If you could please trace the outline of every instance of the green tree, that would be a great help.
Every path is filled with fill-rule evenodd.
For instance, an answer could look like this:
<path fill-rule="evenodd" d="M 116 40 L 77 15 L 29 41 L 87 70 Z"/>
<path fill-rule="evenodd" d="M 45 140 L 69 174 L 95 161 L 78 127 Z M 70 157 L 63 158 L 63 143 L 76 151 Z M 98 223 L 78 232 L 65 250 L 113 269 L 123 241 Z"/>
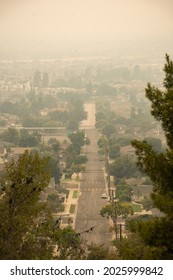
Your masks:
<path fill-rule="evenodd" d="M 126 219 L 129 215 L 133 215 L 133 210 L 131 206 L 124 204 L 126 203 L 121 203 L 117 201 L 116 202 L 112 202 L 109 204 L 108 204 L 101 209 L 100 214 L 103 217 L 107 218 L 111 218 L 113 222 L 114 226 L 114 228 L 116 235 L 116 240 L 118 236 L 117 222 L 117 218 L 120 217 L 124 219 Z"/>
<path fill-rule="evenodd" d="M 161 151 L 162 149 L 162 143 L 161 139 L 156 138 L 152 137 L 148 137 L 144 139 L 152 146 L 153 150 L 157 151 Z"/>
<path fill-rule="evenodd" d="M 164 259 L 173 259 L 173 237 L 172 233 L 173 227 L 173 191 L 172 187 L 173 175 L 173 87 L 173 63 L 167 54 L 166 56 L 166 63 L 164 69 L 165 74 L 164 83 L 165 90 L 163 91 L 149 84 L 146 89 L 146 96 L 151 102 L 151 112 L 155 119 L 160 122 L 165 133 L 167 144 L 167 148 L 165 152 L 159 152 L 153 149 L 151 145 L 145 141 L 133 140 L 132 145 L 136 148 L 137 162 L 139 169 L 147 174 L 153 185 L 153 191 L 151 195 L 155 205 L 163 212 L 165 213 L 165 217 L 161 218 L 155 218 L 154 220 L 145 222 L 137 222 L 132 230 L 135 232 L 141 237 L 145 245 L 149 247 L 158 254 L 157 258 Z"/>
<path fill-rule="evenodd" d="M 78 177 L 80 172 L 85 171 L 86 167 L 84 165 L 78 164 L 72 164 L 71 169 L 73 170 L 71 171 L 77 174 L 77 179 Z"/>
<path fill-rule="evenodd" d="M 78 155 L 74 160 L 74 164 L 79 164 L 80 165 L 85 163 L 89 160 L 88 159 L 86 155 Z"/>
<path fill-rule="evenodd" d="M 75 155 L 80 154 L 81 149 L 82 145 L 83 147 L 85 143 L 85 132 L 83 130 L 79 130 L 71 134 L 70 135 L 69 137 L 72 143 L 72 148 L 75 152 L 77 154 Z"/>
<path fill-rule="evenodd" d="M 48 194 L 47 201 L 48 207 L 50 207 L 53 212 L 63 212 L 64 210 L 64 205 L 63 205 L 61 200 L 59 198 L 58 194 L 53 193 L 49 195 Z"/>
<path fill-rule="evenodd" d="M 163 82 L 165 88 L 168 90 L 172 89 L 173 87 L 173 61 L 169 59 L 171 58 L 168 56 L 170 55 L 166 54 L 166 63 L 164 67 L 165 76 L 164 80 L 164 84 Z"/>
<path fill-rule="evenodd" d="M 119 185 L 117 185 L 116 190 L 116 197 L 121 201 L 131 202 L 132 190 L 132 189 L 129 185 L 123 184 Z"/>
<path fill-rule="evenodd" d="M 105 136 L 101 136 L 98 141 L 97 144 L 98 145 L 100 149 L 104 149 L 105 148 L 106 149 L 108 145 L 108 140 Z"/>
<path fill-rule="evenodd" d="M 42 158 L 36 153 L 29 153 L 27 150 L 19 159 L 16 163 L 13 159 L 6 164 L 5 171 L 1 180 L 1 185 L 4 193 L 0 201 L 0 210 L 1 214 L 0 219 L 0 259 L 46 259 L 51 257 L 52 247 L 49 237 L 50 225 L 51 218 L 49 213 L 46 209 L 44 204 L 38 203 L 40 194 L 48 184 L 50 179 L 49 173 L 47 170 L 48 158 Z"/>
<path fill-rule="evenodd" d="M 107 136 L 109 138 L 112 134 L 116 132 L 115 126 L 111 124 L 108 124 L 102 128 L 102 130 L 103 134 Z"/>
<path fill-rule="evenodd" d="M 111 145 L 109 148 L 109 156 L 111 159 L 115 159 L 120 156 L 120 145 L 114 144 L 116 145 Z"/>
<path fill-rule="evenodd" d="M 113 244 L 115 245 L 117 254 L 121 260 L 139 260 L 148 259 L 150 250 L 149 249 L 144 243 L 140 237 L 135 235 L 136 234 L 131 233 L 131 235 L 127 238 L 128 237 L 124 237 L 121 241 L 119 240 L 114 240 Z"/>
<path fill-rule="evenodd" d="M 69 109 L 68 116 L 69 122 L 67 124 L 67 128 L 74 131 L 74 130 L 78 129 L 79 125 L 79 122 L 87 118 L 87 114 L 84 110 L 83 100 L 77 95 L 74 95 L 70 98 L 69 103 Z"/>
<path fill-rule="evenodd" d="M 67 130 L 73 131 L 78 130 L 79 126 L 79 122 L 77 120 L 73 119 L 69 119 L 69 121 L 68 121 L 66 126 L 67 128 Z"/>
<path fill-rule="evenodd" d="M 52 144 L 52 148 L 54 152 L 58 153 L 58 152 L 60 148 L 60 144 L 58 140 L 57 142 L 56 142 Z"/>
<path fill-rule="evenodd" d="M 77 259 L 81 258 L 83 251 L 83 245 L 80 240 L 79 237 L 71 227 L 60 229 L 60 217 L 55 221 L 52 217 L 49 205 L 50 200 L 56 200 L 56 197 L 52 197 L 48 200 L 48 204 L 41 202 L 41 198 L 40 195 L 48 185 L 50 178 L 50 173 L 51 169 L 50 164 L 50 159 L 47 157 L 42 157 L 36 152 L 32 153 L 27 151 L 16 161 L 12 160 L 7 163 L 2 177 L 0 183 L 1 187 L 0 212 L 0 259 L 12 259 L 16 260 L 29 259 Z"/>
<path fill-rule="evenodd" d="M 57 250 L 54 253 L 54 258 L 57 259 L 63 259 L 61 260 L 68 259 L 72 260 L 77 259 L 81 259 L 84 253 L 84 249 L 81 243 L 79 235 L 73 230 L 71 226 L 69 226 L 65 228 L 55 232 L 53 239 L 57 246 L 56 247 Z"/>
<path fill-rule="evenodd" d="M 8 129 L 4 131 L 1 135 L 1 139 L 7 142 L 8 142 L 12 143 L 17 144 L 19 139 L 19 135 L 18 131 L 14 128 L 8 128 Z"/>
<path fill-rule="evenodd" d="M 110 165 L 110 175 L 111 175 L 117 178 L 124 178 L 137 177 L 139 175 L 139 171 L 138 170 L 135 162 L 128 156 L 122 156 L 118 158 L 111 164 Z"/>
<path fill-rule="evenodd" d="M 54 159 L 55 158 L 50 158 L 48 163 L 48 167 L 50 171 L 51 177 L 53 177 L 55 181 L 56 184 L 59 184 L 60 183 L 60 179 L 62 175 L 60 169 L 58 160 Z"/>
<path fill-rule="evenodd" d="M 104 248 L 106 247 L 102 244 L 100 245 L 94 244 L 90 244 L 92 245 L 89 245 L 87 249 L 88 253 L 87 256 L 87 260 L 104 260 L 117 259 L 116 255 L 114 254 L 116 253 L 113 253 L 109 252 L 109 248 Z"/>
<path fill-rule="evenodd" d="M 60 122 L 62 125 L 66 125 L 68 120 L 68 112 L 66 111 L 60 112 L 62 111 L 55 110 L 57 111 L 49 112 L 48 116 L 49 115 L 51 119 L 51 120 Z"/>
<path fill-rule="evenodd" d="M 29 135 L 29 133 L 25 135 L 22 135 L 19 140 L 18 145 L 21 147 L 34 147 L 38 146 L 39 142 L 38 138 L 37 137 L 33 135 Z"/>
<path fill-rule="evenodd" d="M 0 107 L 1 114 L 2 113 L 7 113 L 12 115 L 16 114 L 18 108 L 17 104 L 9 101 L 3 101 L 5 102 L 1 102 Z"/>

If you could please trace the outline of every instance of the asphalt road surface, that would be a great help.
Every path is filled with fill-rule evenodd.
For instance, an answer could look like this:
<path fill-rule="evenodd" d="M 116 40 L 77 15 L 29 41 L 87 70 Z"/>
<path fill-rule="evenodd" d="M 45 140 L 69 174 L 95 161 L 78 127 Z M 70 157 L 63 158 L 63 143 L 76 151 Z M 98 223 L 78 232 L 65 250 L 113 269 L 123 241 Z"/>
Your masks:
<path fill-rule="evenodd" d="M 88 118 L 81 123 L 80 129 L 85 129 L 87 136 L 90 140 L 91 144 L 85 147 L 84 152 L 88 156 L 88 161 L 86 165 L 86 170 L 82 174 L 80 186 L 80 194 L 76 217 L 75 228 L 76 232 L 81 233 L 82 238 L 86 240 L 88 244 L 89 243 L 102 244 L 109 246 L 111 238 L 110 227 L 108 220 L 100 216 L 100 211 L 104 205 L 106 205 L 106 200 L 102 199 L 101 195 L 106 192 L 105 176 L 104 173 L 105 162 L 99 160 L 97 142 L 99 138 L 99 134 L 95 128 L 95 104 L 92 103 L 85 104 L 85 109 L 88 113 Z"/>

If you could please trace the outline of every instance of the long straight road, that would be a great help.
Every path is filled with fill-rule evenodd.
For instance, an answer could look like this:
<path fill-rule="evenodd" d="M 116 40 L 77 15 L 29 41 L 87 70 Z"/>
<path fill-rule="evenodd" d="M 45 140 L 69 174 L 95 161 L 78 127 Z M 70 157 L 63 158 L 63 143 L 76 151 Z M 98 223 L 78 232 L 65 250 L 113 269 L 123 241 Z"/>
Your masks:
<path fill-rule="evenodd" d="M 88 118 L 81 123 L 81 129 L 85 129 L 87 136 L 90 140 L 90 145 L 87 146 L 85 152 L 88 158 L 88 161 L 86 165 L 86 170 L 82 174 L 81 182 L 80 187 L 80 195 L 77 213 L 75 226 L 76 232 L 82 232 L 89 231 L 82 234 L 82 237 L 87 240 L 88 243 L 104 244 L 108 246 L 111 239 L 111 235 L 109 229 L 109 225 L 108 221 L 100 216 L 100 211 L 102 207 L 106 204 L 105 200 L 101 199 L 101 195 L 106 192 L 105 184 L 104 171 L 104 161 L 99 161 L 98 150 L 97 142 L 99 138 L 99 134 L 95 128 L 95 104 L 93 103 L 85 104 L 85 109 L 88 113 Z"/>

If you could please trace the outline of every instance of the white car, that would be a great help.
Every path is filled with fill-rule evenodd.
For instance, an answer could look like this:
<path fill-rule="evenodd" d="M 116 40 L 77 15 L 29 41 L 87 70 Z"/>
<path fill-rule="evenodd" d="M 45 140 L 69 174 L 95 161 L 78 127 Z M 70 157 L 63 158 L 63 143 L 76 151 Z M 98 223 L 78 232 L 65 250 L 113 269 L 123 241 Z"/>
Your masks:
<path fill-rule="evenodd" d="M 101 196 L 102 199 L 108 199 L 108 194 L 107 193 L 103 193 Z"/>

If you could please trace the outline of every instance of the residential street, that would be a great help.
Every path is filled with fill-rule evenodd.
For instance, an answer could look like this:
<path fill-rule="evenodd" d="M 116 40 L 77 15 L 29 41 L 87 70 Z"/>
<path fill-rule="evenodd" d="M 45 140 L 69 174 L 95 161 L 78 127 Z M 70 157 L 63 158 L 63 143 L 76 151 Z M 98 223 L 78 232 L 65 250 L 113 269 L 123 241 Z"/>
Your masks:
<path fill-rule="evenodd" d="M 100 216 L 100 211 L 102 207 L 106 204 L 106 200 L 102 199 L 101 195 L 106 192 L 106 185 L 104 171 L 104 161 L 100 161 L 98 155 L 98 149 L 97 142 L 99 138 L 99 134 L 95 128 L 95 103 L 89 103 L 85 105 L 85 109 L 88 113 L 88 118 L 81 123 L 80 129 L 85 129 L 87 136 L 90 140 L 91 144 L 85 147 L 84 153 L 87 155 L 88 159 L 85 172 L 83 171 L 80 186 L 80 194 L 75 226 L 75 228 L 78 233 L 82 233 L 82 237 L 87 240 L 88 243 L 93 243 L 109 245 L 111 239 L 110 226 L 107 220 Z"/>

